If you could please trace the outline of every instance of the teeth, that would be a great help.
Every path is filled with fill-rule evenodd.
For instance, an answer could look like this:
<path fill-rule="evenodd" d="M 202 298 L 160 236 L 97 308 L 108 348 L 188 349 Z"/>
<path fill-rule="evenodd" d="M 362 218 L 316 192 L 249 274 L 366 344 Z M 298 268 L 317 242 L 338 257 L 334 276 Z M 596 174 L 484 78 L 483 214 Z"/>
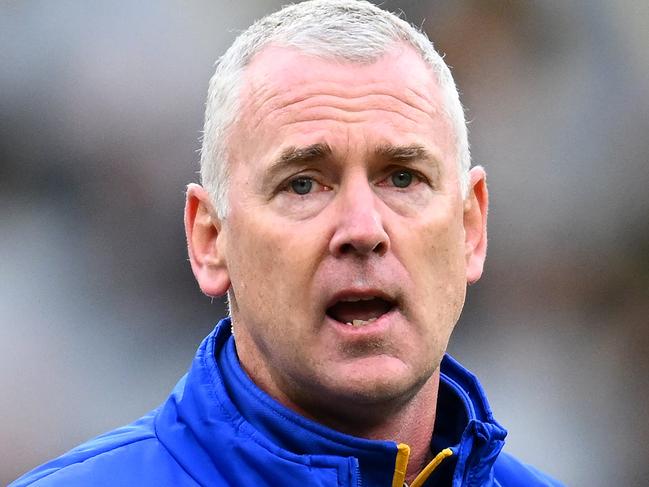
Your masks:
<path fill-rule="evenodd" d="M 347 325 L 355 327 L 361 327 L 373 322 L 378 318 L 371 318 L 367 320 L 355 319 L 350 323 L 351 322 L 346 323 Z"/>

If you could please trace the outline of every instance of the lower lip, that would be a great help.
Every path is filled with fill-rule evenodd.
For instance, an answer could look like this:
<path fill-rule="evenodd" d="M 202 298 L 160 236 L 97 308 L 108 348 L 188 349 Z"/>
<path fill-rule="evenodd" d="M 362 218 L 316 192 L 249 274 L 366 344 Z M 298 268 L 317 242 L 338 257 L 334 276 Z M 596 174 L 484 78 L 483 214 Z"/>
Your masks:
<path fill-rule="evenodd" d="M 370 338 L 384 334 L 395 322 L 398 315 L 397 308 L 394 308 L 379 317 L 374 321 L 364 325 L 360 326 L 349 325 L 338 321 L 326 315 L 327 324 L 331 325 L 340 334 L 351 337 L 366 338 Z"/>

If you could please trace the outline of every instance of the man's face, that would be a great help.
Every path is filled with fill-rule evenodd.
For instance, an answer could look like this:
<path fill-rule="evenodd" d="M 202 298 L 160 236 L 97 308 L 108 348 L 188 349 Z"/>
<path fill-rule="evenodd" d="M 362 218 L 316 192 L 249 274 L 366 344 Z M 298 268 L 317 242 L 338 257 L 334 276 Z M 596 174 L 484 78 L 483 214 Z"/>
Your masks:
<path fill-rule="evenodd" d="M 398 46 L 378 61 L 368 65 L 323 61 L 291 49 L 270 47 L 258 54 L 246 71 L 240 116 L 229 137 L 231 172 L 229 187 L 230 210 L 218 237 L 232 291 L 232 312 L 240 361 L 254 380 L 279 400 L 299 403 L 351 400 L 367 404 L 411 397 L 428 381 L 440 362 L 464 302 L 467 277 L 463 198 L 460 191 L 453 131 L 443 109 L 438 86 L 425 64 L 411 48 Z"/>

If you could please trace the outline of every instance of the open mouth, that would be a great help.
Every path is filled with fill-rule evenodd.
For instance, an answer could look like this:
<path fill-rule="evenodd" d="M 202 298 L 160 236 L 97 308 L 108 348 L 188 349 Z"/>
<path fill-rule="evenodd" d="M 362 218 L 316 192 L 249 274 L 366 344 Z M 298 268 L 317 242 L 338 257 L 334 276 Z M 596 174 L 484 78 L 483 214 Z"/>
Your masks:
<path fill-rule="evenodd" d="M 379 297 L 347 297 L 337 301 L 331 306 L 327 308 L 326 313 L 329 317 L 339 322 L 350 326 L 357 327 L 365 326 L 375 321 L 383 315 L 389 312 L 395 307 L 395 303 Z"/>

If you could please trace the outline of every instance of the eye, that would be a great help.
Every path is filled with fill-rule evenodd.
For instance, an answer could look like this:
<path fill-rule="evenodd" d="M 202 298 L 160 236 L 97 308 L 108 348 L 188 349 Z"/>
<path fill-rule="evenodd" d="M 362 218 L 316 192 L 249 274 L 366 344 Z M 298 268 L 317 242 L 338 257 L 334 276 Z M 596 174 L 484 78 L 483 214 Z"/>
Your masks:
<path fill-rule="evenodd" d="M 308 194 L 330 191 L 330 187 L 323 184 L 313 177 L 302 175 L 298 175 L 284 184 L 283 191 L 284 191 L 301 196 L 310 195 Z"/>
<path fill-rule="evenodd" d="M 302 177 L 291 180 L 289 184 L 290 188 L 298 195 L 304 195 L 310 193 L 313 188 L 314 183 L 313 179 L 305 177 Z"/>
<path fill-rule="evenodd" d="M 413 176 L 412 172 L 405 170 L 398 170 L 390 175 L 390 180 L 393 185 L 398 188 L 405 188 L 411 185 L 413 181 L 414 176 Z"/>

